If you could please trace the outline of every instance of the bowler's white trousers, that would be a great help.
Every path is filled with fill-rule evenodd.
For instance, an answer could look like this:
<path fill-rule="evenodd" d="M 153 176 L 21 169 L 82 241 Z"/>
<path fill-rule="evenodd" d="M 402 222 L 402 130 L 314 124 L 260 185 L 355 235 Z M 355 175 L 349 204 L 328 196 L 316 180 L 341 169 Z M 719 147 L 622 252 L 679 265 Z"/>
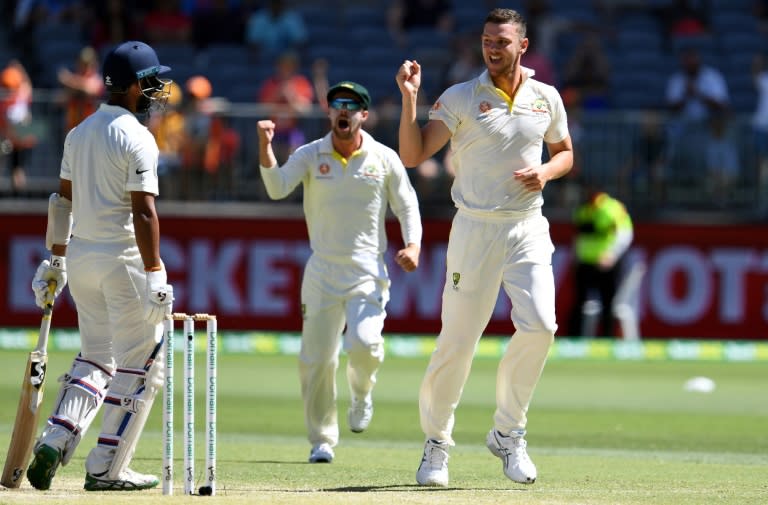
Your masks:
<path fill-rule="evenodd" d="M 491 317 L 501 285 L 512 303 L 511 318 L 516 329 L 498 366 L 496 388 L 495 428 L 505 434 L 514 431 L 524 434 L 529 404 L 545 363 L 556 330 L 554 277 L 551 262 L 554 247 L 550 238 L 548 222 L 539 209 L 513 216 L 496 217 L 492 214 L 459 210 L 453 220 L 447 251 L 446 277 L 442 305 L 442 327 L 420 388 L 419 399 L 421 427 L 427 438 L 453 443 L 454 412 L 458 405 L 469 373 L 477 344 Z"/>
<path fill-rule="evenodd" d="M 384 358 L 384 348 L 382 332 L 386 314 L 385 307 L 389 297 L 389 283 L 386 267 L 381 256 L 363 264 L 341 259 L 323 258 L 313 253 L 305 267 L 301 291 L 303 321 L 299 368 L 308 439 L 312 445 L 327 443 L 335 447 L 339 438 L 336 378 L 343 331 L 343 348 L 347 355 L 347 378 L 352 398 L 362 399 L 371 393 L 376 381 L 376 374 Z"/>

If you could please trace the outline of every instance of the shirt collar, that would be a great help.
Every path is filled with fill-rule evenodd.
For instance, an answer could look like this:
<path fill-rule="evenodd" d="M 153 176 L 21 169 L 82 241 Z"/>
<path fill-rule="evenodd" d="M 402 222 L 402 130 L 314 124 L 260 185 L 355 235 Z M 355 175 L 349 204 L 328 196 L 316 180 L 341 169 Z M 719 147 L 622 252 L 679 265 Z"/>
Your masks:
<path fill-rule="evenodd" d="M 320 143 L 319 152 L 327 154 L 331 154 L 335 151 L 332 142 L 332 132 L 329 131 L 322 139 Z M 362 141 L 360 147 L 358 151 L 364 152 L 368 150 L 368 146 L 370 146 L 373 139 L 365 130 L 361 128 Z"/>
<path fill-rule="evenodd" d="M 495 85 L 491 79 L 487 69 L 480 74 L 479 79 L 480 83 L 485 86 L 495 87 Z M 521 70 L 525 79 L 535 76 L 535 70 L 529 67 L 521 66 Z"/>

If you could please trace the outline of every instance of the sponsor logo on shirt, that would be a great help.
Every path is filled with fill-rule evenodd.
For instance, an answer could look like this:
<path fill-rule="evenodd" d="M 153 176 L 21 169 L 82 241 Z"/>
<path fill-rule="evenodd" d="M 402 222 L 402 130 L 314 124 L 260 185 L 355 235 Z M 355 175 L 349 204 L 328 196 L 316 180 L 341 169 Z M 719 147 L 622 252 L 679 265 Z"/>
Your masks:
<path fill-rule="evenodd" d="M 330 173 L 330 168 L 329 164 L 325 163 L 321 163 L 318 167 L 317 169 L 318 173 L 317 178 L 332 178 L 332 175 Z"/>
<path fill-rule="evenodd" d="M 491 104 L 487 101 L 482 101 L 479 105 L 479 110 L 481 114 L 484 114 L 488 112 L 492 108 Z"/>

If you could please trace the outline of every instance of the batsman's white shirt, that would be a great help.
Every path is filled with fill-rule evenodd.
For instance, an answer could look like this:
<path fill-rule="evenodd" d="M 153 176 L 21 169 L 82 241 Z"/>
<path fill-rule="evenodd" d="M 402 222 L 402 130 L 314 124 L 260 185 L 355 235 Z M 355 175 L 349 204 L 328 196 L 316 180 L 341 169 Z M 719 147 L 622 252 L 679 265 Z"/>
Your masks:
<path fill-rule="evenodd" d="M 512 303 L 512 319 L 516 330 L 499 365 L 496 388 L 497 408 L 494 418 L 495 428 L 505 433 L 525 431 L 527 409 L 556 330 L 554 279 L 550 260 L 554 249 L 549 233 L 549 223 L 541 213 L 542 191 L 530 192 L 514 177 L 513 172 L 524 167 L 541 165 L 543 144 L 560 142 L 568 136 L 567 119 L 561 97 L 553 87 L 532 79 L 533 70 L 523 68 L 525 77 L 513 99 L 495 87 L 486 70 L 475 79 L 449 87 L 439 98 L 429 113 L 430 120 L 441 120 L 452 133 L 451 146 L 456 173 L 451 193 L 458 211 L 453 220 L 446 257 L 446 282 L 443 292 L 441 332 L 421 386 L 419 398 L 421 426 L 427 437 L 452 443 L 454 413 L 469 373 L 476 346 L 489 321 L 501 286 Z"/>
<path fill-rule="evenodd" d="M 118 106 L 101 104 L 97 111 L 68 133 L 64 147 L 60 177 L 72 181 L 73 199 L 73 236 L 96 242 L 136 240 L 132 217 L 130 191 L 137 191 L 158 194 L 157 163 L 159 152 L 155 139 L 146 127 L 140 123 L 130 111 Z"/>

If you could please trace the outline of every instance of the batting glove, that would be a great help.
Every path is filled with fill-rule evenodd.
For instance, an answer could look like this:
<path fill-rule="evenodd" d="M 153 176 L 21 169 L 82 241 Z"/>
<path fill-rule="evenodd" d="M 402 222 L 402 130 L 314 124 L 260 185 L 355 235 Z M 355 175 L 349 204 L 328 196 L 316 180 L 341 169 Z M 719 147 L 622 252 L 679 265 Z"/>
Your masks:
<path fill-rule="evenodd" d="M 55 299 L 62 291 L 67 283 L 66 258 L 62 256 L 53 255 L 48 259 L 43 260 L 37 269 L 32 282 L 32 289 L 35 295 L 35 301 L 37 306 L 44 309 L 49 305 L 52 305 Z M 49 290 L 48 286 L 50 281 L 55 281 L 56 286 L 54 291 Z"/>
<path fill-rule="evenodd" d="M 173 290 L 172 286 L 167 283 L 167 274 L 164 266 L 161 270 L 155 271 L 147 272 L 147 287 L 146 296 L 144 302 L 144 319 L 151 324 L 160 324 L 168 316 L 172 315 Z"/>

